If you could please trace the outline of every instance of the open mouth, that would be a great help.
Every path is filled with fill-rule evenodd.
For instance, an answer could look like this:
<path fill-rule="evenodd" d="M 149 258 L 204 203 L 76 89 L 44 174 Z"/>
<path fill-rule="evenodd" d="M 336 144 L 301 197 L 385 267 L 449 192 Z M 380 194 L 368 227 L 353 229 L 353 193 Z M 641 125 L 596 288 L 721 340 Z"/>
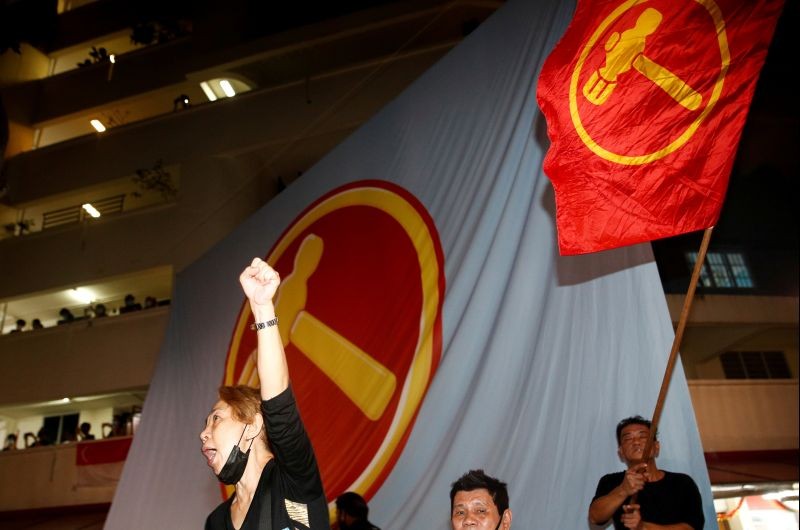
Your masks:
<path fill-rule="evenodd" d="M 201 451 L 207 461 L 207 463 L 209 467 L 213 467 L 213 460 L 216 454 L 216 449 L 203 447 Z"/>

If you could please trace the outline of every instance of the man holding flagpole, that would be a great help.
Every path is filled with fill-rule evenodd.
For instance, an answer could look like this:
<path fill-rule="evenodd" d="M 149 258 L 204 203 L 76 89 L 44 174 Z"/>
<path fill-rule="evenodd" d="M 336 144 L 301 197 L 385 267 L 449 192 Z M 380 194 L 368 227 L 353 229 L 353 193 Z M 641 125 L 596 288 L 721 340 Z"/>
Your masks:
<path fill-rule="evenodd" d="M 645 458 L 645 450 L 650 436 L 651 422 L 639 416 L 635 416 L 621 420 L 616 429 L 619 456 L 627 465 L 626 471 L 604 475 L 599 481 L 596 492 L 589 509 L 589 519 L 592 524 L 602 525 L 613 519 L 615 530 L 701 530 L 705 524 L 700 493 L 694 481 L 687 475 L 658 469 L 655 459 L 658 455 L 660 447 L 657 440 L 652 446 L 649 457 Z"/>
<path fill-rule="evenodd" d="M 704 522 L 696 485 L 688 476 L 658 470 L 654 462 L 659 449 L 655 436 L 693 298 L 713 228 L 718 219 L 748 109 L 784 0 L 756 0 L 745 3 L 734 0 L 650 0 L 578 0 L 571 24 L 542 67 L 537 86 L 537 101 L 547 121 L 551 144 L 542 166 L 554 188 L 559 248 L 561 255 L 590 253 L 701 230 L 705 230 L 666 367 L 651 423 L 642 418 L 616 429 L 620 456 L 628 466 L 627 471 L 602 477 L 588 514 L 592 524 L 604 524 L 613 516 L 615 529 L 701 529 Z"/>

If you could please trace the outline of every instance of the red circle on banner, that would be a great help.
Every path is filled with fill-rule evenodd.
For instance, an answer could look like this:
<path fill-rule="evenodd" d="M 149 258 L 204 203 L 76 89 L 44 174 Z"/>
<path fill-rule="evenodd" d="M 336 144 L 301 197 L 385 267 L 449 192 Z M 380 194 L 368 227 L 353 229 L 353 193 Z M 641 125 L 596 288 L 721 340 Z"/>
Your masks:
<path fill-rule="evenodd" d="M 285 231 L 265 258 L 280 273 L 282 280 L 275 302 L 284 341 L 292 384 L 307 431 L 312 440 L 329 501 L 348 489 L 358 491 L 369 498 L 386 478 L 400 454 L 441 356 L 441 310 L 445 287 L 443 254 L 433 220 L 415 197 L 397 185 L 381 181 L 361 181 L 333 190 L 308 207 Z M 226 361 L 225 384 L 258 384 L 251 355 L 256 347 L 256 334 L 247 330 L 253 319 L 246 300 L 241 309 Z"/>

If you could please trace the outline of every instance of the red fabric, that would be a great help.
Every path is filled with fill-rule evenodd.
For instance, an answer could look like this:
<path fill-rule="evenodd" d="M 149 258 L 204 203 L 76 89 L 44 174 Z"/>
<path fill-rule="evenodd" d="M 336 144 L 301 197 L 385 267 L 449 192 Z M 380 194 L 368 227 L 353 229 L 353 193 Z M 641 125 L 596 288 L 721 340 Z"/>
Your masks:
<path fill-rule="evenodd" d="M 81 442 L 76 445 L 76 465 L 81 466 L 112 463 L 125 461 L 132 441 L 132 437 L 123 437 L 92 441 Z"/>
<path fill-rule="evenodd" d="M 554 184 L 560 254 L 564 255 L 588 253 L 712 227 L 718 219 L 745 116 L 782 6 L 783 0 L 627 0 L 580 0 L 570 26 L 542 68 L 536 96 L 546 118 L 551 145 L 544 162 L 544 170 Z"/>

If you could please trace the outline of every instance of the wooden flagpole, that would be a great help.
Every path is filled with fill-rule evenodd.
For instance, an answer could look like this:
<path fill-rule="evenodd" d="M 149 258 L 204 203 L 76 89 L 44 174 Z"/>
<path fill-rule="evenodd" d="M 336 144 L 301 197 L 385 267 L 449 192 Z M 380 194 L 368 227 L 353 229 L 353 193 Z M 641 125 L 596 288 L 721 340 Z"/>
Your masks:
<path fill-rule="evenodd" d="M 660 391 L 651 420 L 650 433 L 643 454 L 644 461 L 649 463 L 649 457 L 654 443 L 657 430 L 669 386 L 688 318 L 697 284 L 700 276 L 714 226 L 705 229 L 702 241 L 697 257 L 681 313 L 663 378 Z M 636 504 L 637 494 L 633 494 L 631 504 Z"/>

